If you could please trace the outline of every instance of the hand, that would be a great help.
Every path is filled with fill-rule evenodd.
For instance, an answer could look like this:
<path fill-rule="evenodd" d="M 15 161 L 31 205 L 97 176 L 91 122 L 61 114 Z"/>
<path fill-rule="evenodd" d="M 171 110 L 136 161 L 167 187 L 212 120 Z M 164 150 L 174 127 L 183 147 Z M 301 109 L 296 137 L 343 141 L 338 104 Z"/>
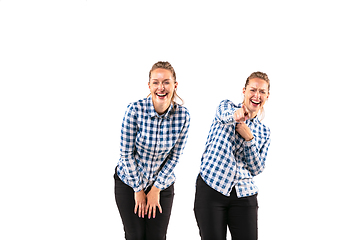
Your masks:
<path fill-rule="evenodd" d="M 148 194 L 147 195 L 147 201 L 146 210 L 149 219 L 150 219 L 152 215 L 154 219 L 156 215 L 156 210 L 157 206 L 159 208 L 159 212 L 162 213 L 162 209 L 160 203 L 160 189 L 154 186 L 152 186 L 152 187 Z"/>
<path fill-rule="evenodd" d="M 241 108 L 237 110 L 236 111 L 234 114 L 234 120 L 237 122 L 245 122 L 245 120 L 249 119 L 249 113 L 247 109 L 243 103 L 242 108 Z"/>
<path fill-rule="evenodd" d="M 246 141 L 250 141 L 253 137 L 252 133 L 250 129 L 246 124 L 247 123 L 242 122 L 237 124 L 236 125 L 236 130 L 245 140 Z"/>
<path fill-rule="evenodd" d="M 145 190 L 140 190 L 142 191 L 136 192 L 134 193 L 135 205 L 134 213 L 137 214 L 138 212 L 138 216 L 144 218 L 144 216 L 146 213 L 146 195 L 144 191 Z"/>

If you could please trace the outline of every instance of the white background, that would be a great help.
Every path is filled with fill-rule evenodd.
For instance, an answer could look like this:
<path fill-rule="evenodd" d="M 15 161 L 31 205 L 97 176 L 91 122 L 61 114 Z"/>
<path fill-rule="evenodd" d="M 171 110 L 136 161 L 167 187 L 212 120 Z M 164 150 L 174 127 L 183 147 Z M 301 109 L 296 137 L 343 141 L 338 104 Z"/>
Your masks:
<path fill-rule="evenodd" d="M 113 172 L 118 159 L 121 122 L 127 104 L 148 95 L 148 73 L 152 65 L 159 60 L 171 62 L 177 74 L 179 95 L 184 99 L 192 117 L 188 143 L 176 169 L 175 199 L 167 239 L 200 239 L 193 211 L 195 183 L 206 138 L 217 104 L 225 98 L 240 103 L 245 79 L 254 71 L 266 71 L 271 81 L 271 95 L 265 107 L 266 115 L 264 122 L 272 129 L 272 139 L 265 171 L 255 179 L 259 188 L 259 239 L 360 239 L 359 230 L 358 156 L 359 134 L 358 120 L 359 76 L 359 18 L 357 1 L 107 1 L 84 0 L 60 1 L 20 1 L 0 0 L 0 131 L 1 145 L 0 180 L 1 202 L 0 207 L 1 239 L 123 239 L 124 235 L 113 192 Z"/>

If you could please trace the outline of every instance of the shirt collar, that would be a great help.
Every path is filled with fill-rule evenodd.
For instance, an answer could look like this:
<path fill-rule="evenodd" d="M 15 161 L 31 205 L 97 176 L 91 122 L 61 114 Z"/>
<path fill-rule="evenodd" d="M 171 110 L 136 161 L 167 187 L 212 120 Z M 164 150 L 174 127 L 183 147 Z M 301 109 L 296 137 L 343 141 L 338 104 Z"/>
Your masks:
<path fill-rule="evenodd" d="M 147 111 L 151 118 L 155 117 L 162 118 L 170 118 L 170 115 L 174 107 L 172 102 L 168 109 L 164 114 L 160 115 L 157 113 L 155 109 L 152 100 L 152 98 L 153 97 L 149 96 L 146 101 L 147 101 L 146 104 Z"/>
<path fill-rule="evenodd" d="M 255 123 L 259 123 L 259 119 L 257 115 L 253 118 L 249 120 L 253 122 Z"/>

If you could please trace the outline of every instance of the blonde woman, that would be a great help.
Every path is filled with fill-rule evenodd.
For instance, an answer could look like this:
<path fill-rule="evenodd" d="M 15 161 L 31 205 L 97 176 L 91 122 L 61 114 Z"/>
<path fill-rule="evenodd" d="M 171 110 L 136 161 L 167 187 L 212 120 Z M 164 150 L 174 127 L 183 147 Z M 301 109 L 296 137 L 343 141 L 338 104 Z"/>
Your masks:
<path fill-rule="evenodd" d="M 201 160 L 200 174 L 197 178 L 194 211 L 202 240 L 225 240 L 228 226 L 233 240 L 238 240 L 242 239 L 253 240 L 257 239 L 257 212 L 258 208 L 257 197 L 258 189 L 254 183 L 253 178 L 264 170 L 267 153 L 270 143 L 270 129 L 260 122 L 259 116 L 269 96 L 270 82 L 267 75 L 261 72 L 255 72 L 250 75 L 243 88 L 244 100 L 240 105 L 227 100 L 222 101 L 218 107 L 207 138 L 206 147 Z"/>
<path fill-rule="evenodd" d="M 146 98 L 128 105 L 122 124 L 120 147 L 120 158 L 114 175 L 115 183 L 115 197 L 124 228 L 126 240 L 138 239 L 155 240 L 165 239 L 171 211 L 174 194 L 174 185 L 175 180 L 174 169 L 184 149 L 187 140 L 190 118 L 188 110 L 174 101 L 178 84 L 175 71 L 169 62 L 158 62 L 150 69 L 148 86 L 151 94 Z"/>

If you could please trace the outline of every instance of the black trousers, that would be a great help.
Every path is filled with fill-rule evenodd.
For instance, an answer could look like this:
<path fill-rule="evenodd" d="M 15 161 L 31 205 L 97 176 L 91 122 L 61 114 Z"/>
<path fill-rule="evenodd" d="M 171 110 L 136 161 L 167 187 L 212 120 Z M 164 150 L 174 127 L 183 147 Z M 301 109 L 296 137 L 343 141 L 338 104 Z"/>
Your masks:
<path fill-rule="evenodd" d="M 194 207 L 194 211 L 200 234 L 202 240 L 226 240 L 227 228 L 228 226 L 233 240 L 257 240 L 257 216 L 258 210 L 257 195 L 247 197 L 237 198 L 235 189 L 232 190 L 230 197 L 228 197 L 218 192 L 207 185 L 199 174 L 196 184 L 196 190 Z"/>
<path fill-rule="evenodd" d="M 116 202 L 122 221 L 125 233 L 125 238 L 128 240 L 166 240 L 166 234 L 171 212 L 174 194 L 174 186 L 172 185 L 166 189 L 160 192 L 160 204 L 162 208 L 162 213 L 159 212 L 157 207 L 156 217 L 150 219 L 146 216 L 143 218 L 139 218 L 134 212 L 135 205 L 134 194 L 134 190 L 130 187 L 121 181 L 115 172 L 114 176 L 115 182 L 115 198 Z"/>

